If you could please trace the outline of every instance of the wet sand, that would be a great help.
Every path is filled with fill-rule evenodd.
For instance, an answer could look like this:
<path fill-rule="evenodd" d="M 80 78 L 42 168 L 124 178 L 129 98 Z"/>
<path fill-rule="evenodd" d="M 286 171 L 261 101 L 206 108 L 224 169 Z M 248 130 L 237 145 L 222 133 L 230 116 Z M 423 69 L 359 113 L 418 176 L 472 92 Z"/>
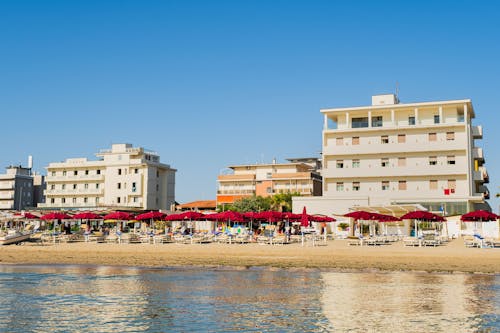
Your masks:
<path fill-rule="evenodd" d="M 500 248 L 492 249 L 465 248 L 462 240 L 458 239 L 439 247 L 404 247 L 402 243 L 380 246 L 349 246 L 346 240 L 329 241 L 327 246 L 303 247 L 299 244 L 278 245 L 240 244 L 112 244 L 78 243 L 47 245 L 20 245 L 0 246 L 0 264 L 82 264 L 157 267 L 176 266 L 229 266 L 240 267 L 263 266 L 282 268 L 313 268 L 343 270 L 367 270 L 408 271 L 500 273 Z"/>

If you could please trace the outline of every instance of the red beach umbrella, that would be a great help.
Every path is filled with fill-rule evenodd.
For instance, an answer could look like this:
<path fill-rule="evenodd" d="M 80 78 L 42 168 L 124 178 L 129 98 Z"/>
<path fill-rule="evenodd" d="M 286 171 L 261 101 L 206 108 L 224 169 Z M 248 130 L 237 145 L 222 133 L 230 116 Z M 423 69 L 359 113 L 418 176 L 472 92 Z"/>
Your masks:
<path fill-rule="evenodd" d="M 461 220 L 465 222 L 496 221 L 499 217 L 499 216 L 491 212 L 483 210 L 478 210 L 476 211 L 470 212 L 465 214 L 461 216 Z"/>
<path fill-rule="evenodd" d="M 269 222 L 276 222 L 282 219 L 283 217 L 283 213 L 276 211 L 261 211 L 263 212 L 256 213 L 255 216 L 256 219 L 265 220 Z"/>
<path fill-rule="evenodd" d="M 179 217 L 184 220 L 201 220 L 205 218 L 205 214 L 198 212 L 190 211 L 189 211 L 179 214 Z"/>
<path fill-rule="evenodd" d="M 226 220 L 234 222 L 245 222 L 247 221 L 245 217 L 241 213 L 233 211 L 226 211 L 219 213 L 218 217 L 222 220 Z"/>
<path fill-rule="evenodd" d="M 149 212 L 143 213 L 136 216 L 135 219 L 140 220 L 162 219 L 165 217 L 165 214 L 158 211 L 151 211 Z"/>
<path fill-rule="evenodd" d="M 83 212 L 75 214 L 72 218 L 75 219 L 84 219 L 88 220 L 93 219 L 102 219 L 102 217 L 101 215 L 90 212 Z"/>
<path fill-rule="evenodd" d="M 302 227 L 309 227 L 309 217 L 306 212 L 306 208 L 304 205 L 303 210 L 301 216 L 300 222 Z"/>
<path fill-rule="evenodd" d="M 377 213 L 370 212 L 364 211 L 355 211 L 343 215 L 346 217 L 349 217 L 354 219 L 357 220 L 375 220 L 376 218 Z"/>
<path fill-rule="evenodd" d="M 67 214 L 58 212 L 53 212 L 44 215 L 40 217 L 40 219 L 45 220 L 47 220 L 72 219 L 73 217 Z"/>
<path fill-rule="evenodd" d="M 445 221 L 445 218 L 443 217 L 427 211 L 413 211 L 401 216 L 401 219 L 412 219 L 425 221 L 440 222 Z"/>
<path fill-rule="evenodd" d="M 104 216 L 103 219 L 106 220 L 129 220 L 133 219 L 133 215 L 129 213 L 125 212 L 118 211 L 111 213 Z"/>

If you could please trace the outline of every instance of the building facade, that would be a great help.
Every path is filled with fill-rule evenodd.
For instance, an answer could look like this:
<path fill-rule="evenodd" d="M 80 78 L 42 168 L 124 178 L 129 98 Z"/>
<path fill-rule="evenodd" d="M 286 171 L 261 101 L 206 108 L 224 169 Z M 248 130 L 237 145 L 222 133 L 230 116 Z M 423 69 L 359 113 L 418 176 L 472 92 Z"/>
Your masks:
<path fill-rule="evenodd" d="M 230 166 L 225 173 L 218 176 L 217 205 L 232 204 L 237 200 L 245 197 L 256 196 L 261 196 L 266 197 L 281 193 L 298 193 L 302 196 L 320 196 L 322 189 L 322 180 L 321 176 L 316 168 L 317 163 L 312 160 L 318 160 L 313 158 L 306 159 L 289 159 L 294 162 L 284 163 L 257 164 Z M 300 160 L 300 162 L 295 162 L 295 160 Z"/>
<path fill-rule="evenodd" d="M 44 199 L 37 194 L 44 185 L 44 180 L 42 175 L 33 175 L 30 167 L 14 166 L 8 166 L 5 174 L 0 175 L 0 210 L 23 210 L 35 206 Z"/>
<path fill-rule="evenodd" d="M 160 156 L 156 153 L 140 147 L 134 147 L 130 144 L 113 144 L 111 149 L 105 149 L 96 154 L 99 159 L 91 162 L 85 158 L 72 158 L 62 162 L 50 163 L 47 168 L 45 198 L 45 203 L 38 205 L 42 208 L 87 209 L 99 209 L 108 208 L 115 209 L 160 210 L 168 210 L 175 201 L 175 170 L 168 165 L 160 163 Z"/>
<path fill-rule="evenodd" d="M 360 107 L 321 109 L 324 119 L 322 154 L 323 158 L 323 199 L 306 205 L 315 207 L 318 212 L 343 214 L 358 206 L 372 206 L 417 204 L 431 211 L 440 211 L 448 215 L 461 214 L 474 209 L 490 209 L 486 201 L 490 197 L 486 185 L 489 181 L 483 151 L 475 142 L 482 137 L 482 127 L 471 124 L 475 115 L 471 99 L 401 104 L 395 95 L 372 96 L 372 105 Z M 307 202 L 298 197 L 294 202 L 294 210 L 299 211 Z"/>

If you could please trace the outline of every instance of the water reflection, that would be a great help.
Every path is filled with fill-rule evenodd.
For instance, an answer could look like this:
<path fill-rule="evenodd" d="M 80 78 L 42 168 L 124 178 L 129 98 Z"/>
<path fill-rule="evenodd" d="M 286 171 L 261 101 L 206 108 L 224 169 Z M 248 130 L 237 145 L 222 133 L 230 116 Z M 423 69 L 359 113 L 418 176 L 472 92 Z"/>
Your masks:
<path fill-rule="evenodd" d="M 418 274 L 412 273 L 323 273 L 315 271 L 298 271 L 257 269 L 245 270 L 159 269 L 81 266 L 0 266 L 0 331 L 17 332 L 35 331 L 40 332 L 96 331 L 101 332 L 159 332 L 170 331 L 193 332 L 359 332 L 409 331 L 414 332 L 443 331 L 463 332 L 499 330 L 500 286 L 499 276 Z"/>
<path fill-rule="evenodd" d="M 321 273 L 324 284 L 322 299 L 323 312 L 336 330 L 342 332 L 353 331 L 370 331 L 381 332 L 386 331 L 437 332 L 467 332 L 486 331 L 490 329 L 498 330 L 500 326 L 500 299 L 500 281 L 498 276 L 488 275 L 467 275 L 457 274 L 449 275 L 409 273 Z"/>

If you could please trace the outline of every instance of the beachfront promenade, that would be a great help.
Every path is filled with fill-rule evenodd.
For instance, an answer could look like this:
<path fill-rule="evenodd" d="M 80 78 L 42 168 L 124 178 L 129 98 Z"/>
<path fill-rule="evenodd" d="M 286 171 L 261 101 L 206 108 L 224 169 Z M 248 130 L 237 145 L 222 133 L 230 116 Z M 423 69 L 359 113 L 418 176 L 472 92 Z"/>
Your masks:
<path fill-rule="evenodd" d="M 500 248 L 466 248 L 463 239 L 459 238 L 437 247 L 406 247 L 401 241 L 382 246 L 350 246 L 348 240 L 328 240 L 325 246 L 303 246 L 299 243 L 280 245 L 262 245 L 257 243 L 237 244 L 221 244 L 217 243 L 197 244 L 166 243 L 160 244 L 126 244 L 89 242 L 46 244 L 27 243 L 17 246 L 0 246 L 0 264 L 70 264 L 115 265 L 156 267 L 197 265 L 202 266 L 230 266 L 244 268 L 255 266 L 261 266 L 285 268 L 313 268 L 343 270 L 359 270 L 370 269 L 394 271 L 407 270 L 442 272 L 467 272 L 500 273 Z"/>

